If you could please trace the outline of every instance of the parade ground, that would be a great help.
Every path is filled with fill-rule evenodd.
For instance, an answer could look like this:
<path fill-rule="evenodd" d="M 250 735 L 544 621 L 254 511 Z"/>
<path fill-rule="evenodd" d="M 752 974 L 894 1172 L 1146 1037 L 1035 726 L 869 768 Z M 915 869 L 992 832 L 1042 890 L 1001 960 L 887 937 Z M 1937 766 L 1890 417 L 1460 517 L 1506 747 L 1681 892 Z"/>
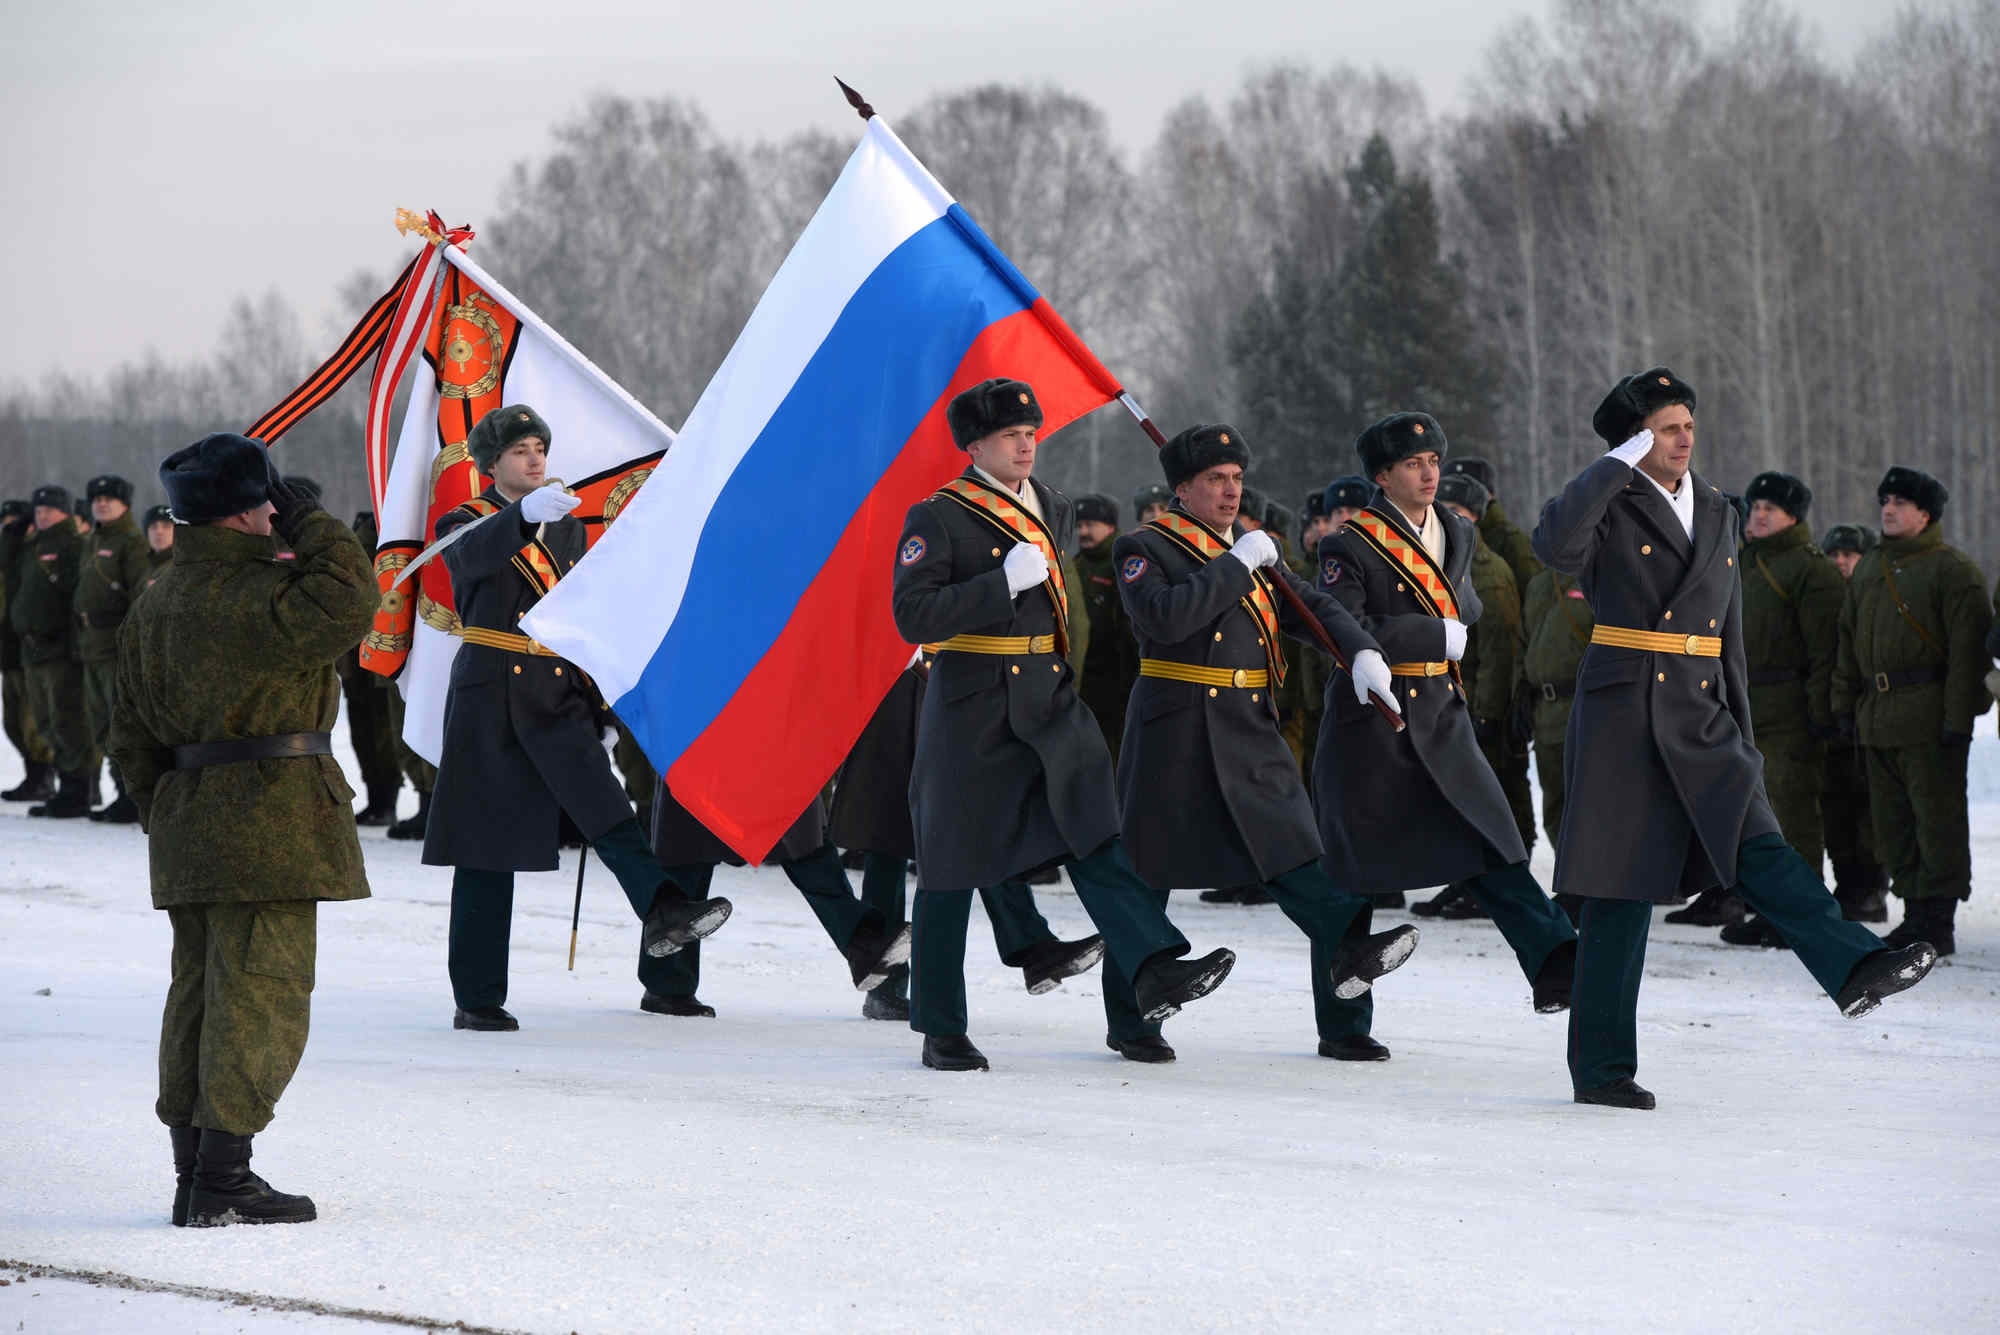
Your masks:
<path fill-rule="evenodd" d="M 736 915 L 706 947 L 701 992 L 718 1019 L 669 1019 L 638 1011 L 637 924 L 610 877 L 591 860 L 574 972 L 565 971 L 575 867 L 521 878 L 511 946 L 515 1034 L 454 1033 L 444 954 L 450 870 L 420 866 L 419 847 L 363 831 L 373 900 L 322 906 L 312 1041 L 252 1165 L 279 1189 L 312 1195 L 321 1217 L 307 1226 L 171 1228 L 171 1153 L 151 1105 L 170 927 L 148 901 L 145 837 L 136 829 L 30 819 L 13 803 L 0 818 L 0 1330 L 1010 1331 L 1067 1330 L 1994 1330 L 2000 1313 L 2000 746 L 1985 719 L 1972 754 L 1972 827 L 1978 887 L 1958 919 L 1959 950 L 1921 988 L 1846 1022 L 1787 953 L 1719 945 L 1714 931 L 1656 924 L 1641 1005 L 1641 1079 L 1661 1100 L 1651 1114 L 1573 1106 L 1564 1061 L 1565 1019 L 1531 1012 L 1527 985 L 1489 923 L 1427 921 L 1416 957 L 1379 986 L 1375 1034 L 1395 1051 L 1386 1065 L 1337 1064 L 1314 1055 L 1305 939 L 1276 909 L 1210 906 L 1178 893 L 1172 911 L 1198 951 L 1227 944 L 1241 957 L 1229 982 L 1167 1025 L 1177 1064 L 1136 1066 L 1107 1051 L 1095 973 L 1036 999 L 997 960 L 978 914 L 967 964 L 975 1038 L 995 1065 L 985 1075 L 928 1072 L 906 1026 L 865 1021 L 841 961 L 781 872 L 725 869 L 715 881 Z M 1060 935 L 1090 930 L 1067 886 L 1039 896 Z"/>

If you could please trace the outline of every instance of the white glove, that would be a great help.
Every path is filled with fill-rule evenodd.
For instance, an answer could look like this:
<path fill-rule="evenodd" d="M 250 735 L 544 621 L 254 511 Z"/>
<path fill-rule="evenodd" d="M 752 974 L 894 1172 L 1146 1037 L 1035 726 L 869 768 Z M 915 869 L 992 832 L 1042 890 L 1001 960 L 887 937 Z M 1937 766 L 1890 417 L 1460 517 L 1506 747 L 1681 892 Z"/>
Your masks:
<path fill-rule="evenodd" d="M 521 500 L 521 514 L 526 522 L 537 524 L 561 520 L 581 504 L 581 498 L 565 491 L 560 484 L 551 483 L 529 493 Z"/>
<path fill-rule="evenodd" d="M 1445 656 L 1452 661 L 1461 661 L 1466 648 L 1468 637 L 1467 627 L 1458 620 L 1448 618 L 1443 621 L 1445 633 Z"/>
<path fill-rule="evenodd" d="M 1243 563 L 1251 571 L 1275 564 L 1279 558 L 1279 549 L 1271 537 L 1261 529 L 1244 533 L 1238 537 L 1230 550 L 1230 554 Z"/>
<path fill-rule="evenodd" d="M 1653 433 L 1648 429 L 1643 429 L 1608 453 L 1634 468 L 1649 453 L 1653 443 Z"/>
<path fill-rule="evenodd" d="M 1371 692 L 1386 700 L 1394 711 L 1400 715 L 1401 707 L 1395 696 L 1392 674 L 1383 656 L 1375 650 L 1364 650 L 1356 655 L 1350 667 L 1350 674 L 1358 702 L 1369 704 Z"/>
<path fill-rule="evenodd" d="M 1048 579 L 1049 563 L 1041 549 L 1033 543 L 1019 542 L 1008 553 L 1003 562 L 1003 568 L 1010 594 L 1016 595 L 1033 588 Z"/>

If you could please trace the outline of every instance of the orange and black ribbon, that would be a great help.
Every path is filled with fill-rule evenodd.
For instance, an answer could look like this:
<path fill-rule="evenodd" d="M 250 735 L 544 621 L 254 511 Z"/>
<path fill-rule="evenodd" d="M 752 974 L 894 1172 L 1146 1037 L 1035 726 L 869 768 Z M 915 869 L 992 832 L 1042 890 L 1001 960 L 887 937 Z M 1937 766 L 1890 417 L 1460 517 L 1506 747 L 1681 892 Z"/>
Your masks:
<path fill-rule="evenodd" d="M 1252 572 L 1253 586 L 1251 593 L 1239 601 L 1239 605 L 1258 627 L 1273 681 L 1282 685 L 1287 671 L 1287 664 L 1281 647 L 1279 617 L 1271 577 L 1260 569 Z M 1170 510 L 1146 524 L 1204 564 L 1227 553 L 1231 547 L 1210 528 L 1182 512 Z"/>
<path fill-rule="evenodd" d="M 1004 493 L 974 478 L 962 476 L 948 483 L 935 494 L 955 501 L 1006 535 L 1018 541 L 1032 543 L 1042 552 L 1048 564 L 1048 576 L 1043 585 L 1057 611 L 1055 631 L 1058 655 L 1067 659 L 1070 652 L 1068 630 L 1069 604 L 1060 551 L 1042 522 Z"/>

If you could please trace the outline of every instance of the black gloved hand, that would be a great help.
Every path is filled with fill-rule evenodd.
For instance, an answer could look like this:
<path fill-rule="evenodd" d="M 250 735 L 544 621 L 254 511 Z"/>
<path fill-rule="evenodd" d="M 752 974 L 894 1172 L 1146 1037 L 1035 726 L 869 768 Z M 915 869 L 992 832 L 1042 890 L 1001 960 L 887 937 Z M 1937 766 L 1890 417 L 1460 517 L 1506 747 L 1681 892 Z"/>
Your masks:
<path fill-rule="evenodd" d="M 274 507 L 272 526 L 288 545 L 293 543 L 300 525 L 307 516 L 322 509 L 316 490 L 274 476 L 267 490 L 267 498 Z"/>

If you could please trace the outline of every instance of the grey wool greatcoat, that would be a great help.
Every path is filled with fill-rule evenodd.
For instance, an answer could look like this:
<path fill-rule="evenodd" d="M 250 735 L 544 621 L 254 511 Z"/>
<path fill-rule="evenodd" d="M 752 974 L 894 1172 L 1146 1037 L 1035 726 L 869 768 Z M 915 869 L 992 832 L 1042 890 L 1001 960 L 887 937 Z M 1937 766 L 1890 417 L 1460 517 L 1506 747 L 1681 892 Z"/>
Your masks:
<path fill-rule="evenodd" d="M 1761 758 L 1753 743 L 1742 638 L 1737 519 L 1726 497 L 1691 471 L 1681 484 L 1694 487 L 1694 539 L 1691 543 L 1669 504 L 1651 482 L 1620 460 L 1608 455 L 1588 467 L 1545 506 L 1533 538 L 1535 553 L 1551 567 L 1577 578 L 1599 626 L 1722 638 L 1721 659 L 1593 644 L 1584 653 L 1566 739 L 1565 811 L 1557 854 L 1556 892 L 1662 904 L 1711 887 L 1734 884 L 1739 843 L 1780 829 L 1764 793 Z"/>
<path fill-rule="evenodd" d="M 830 837 L 840 848 L 914 858 L 915 848 L 909 801 L 909 787 L 919 719 L 926 690 L 928 667 L 912 665 L 897 678 L 842 765 L 831 807 Z"/>
<path fill-rule="evenodd" d="M 1074 671 L 1056 652 L 1006 656 L 946 651 L 934 663 L 921 708 L 909 793 L 920 889 L 976 889 L 1092 854 L 1120 832 L 1112 766 L 1100 728 L 1076 692 Z M 1058 625 L 1058 610 L 1044 585 L 1010 596 L 1001 563 L 1016 540 L 953 499 L 936 495 L 910 508 L 897 549 L 892 608 L 899 633 L 910 643 L 936 643 L 958 634 L 990 636 L 1052 636 Z M 1074 526 L 1071 503 L 1058 491 L 1032 479 L 1048 535 L 1059 552 L 1072 543 Z"/>
<path fill-rule="evenodd" d="M 1357 893 L 1383 893 L 1449 884 L 1528 859 L 1506 796 L 1479 747 L 1462 686 L 1454 673 L 1395 677 L 1394 684 L 1407 729 L 1398 734 L 1371 707 L 1356 701 L 1348 675 L 1336 672 L 1328 683 L 1314 766 L 1314 786 L 1327 871 L 1340 888 Z M 1426 608 L 1407 571 L 1393 566 L 1360 535 L 1346 530 L 1321 540 L 1317 582 L 1376 639 L 1390 664 L 1447 662 L 1444 620 Z M 1442 571 L 1456 599 L 1462 623 L 1472 625 L 1483 611 L 1468 577 L 1477 542 L 1474 526 L 1447 508 L 1436 508 L 1446 538 Z M 1420 549 L 1418 534 L 1378 489 L 1367 510 L 1385 519 L 1406 542 Z"/>
<path fill-rule="evenodd" d="M 1118 771 L 1124 842 L 1140 875 L 1158 890 L 1266 882 L 1322 856 L 1322 841 L 1296 758 L 1283 739 L 1271 688 L 1255 690 L 1139 676 L 1129 696 Z M 1140 657 L 1208 667 L 1261 670 L 1267 663 L 1264 627 L 1245 607 L 1254 579 L 1242 562 L 1224 555 L 1206 561 L 1157 529 L 1141 528 L 1116 539 L 1114 568 L 1125 610 L 1139 639 Z M 1303 582 L 1280 563 L 1263 572 L 1297 590 L 1345 655 L 1378 647 L 1339 603 Z M 1312 634 L 1282 595 L 1272 591 L 1282 633 L 1304 642 Z M 1227 547 L 1235 535 L 1214 534 Z"/>
<path fill-rule="evenodd" d="M 557 868 L 560 812 L 565 810 L 587 841 L 595 841 L 634 812 L 598 737 L 611 716 L 576 666 L 559 657 L 518 653 L 468 642 L 460 645 L 451 673 L 443 733 L 443 747 L 422 854 L 424 863 L 501 871 L 543 871 Z M 519 621 L 542 595 L 515 563 L 515 556 L 536 537 L 559 576 L 567 573 L 586 552 L 584 525 L 574 517 L 538 526 L 523 522 L 519 506 L 489 487 L 481 499 L 503 508 L 440 556 L 451 572 L 454 599 L 463 626 L 520 634 Z M 440 517 L 435 527 L 439 538 L 479 517 L 473 508 L 461 506 Z"/>

